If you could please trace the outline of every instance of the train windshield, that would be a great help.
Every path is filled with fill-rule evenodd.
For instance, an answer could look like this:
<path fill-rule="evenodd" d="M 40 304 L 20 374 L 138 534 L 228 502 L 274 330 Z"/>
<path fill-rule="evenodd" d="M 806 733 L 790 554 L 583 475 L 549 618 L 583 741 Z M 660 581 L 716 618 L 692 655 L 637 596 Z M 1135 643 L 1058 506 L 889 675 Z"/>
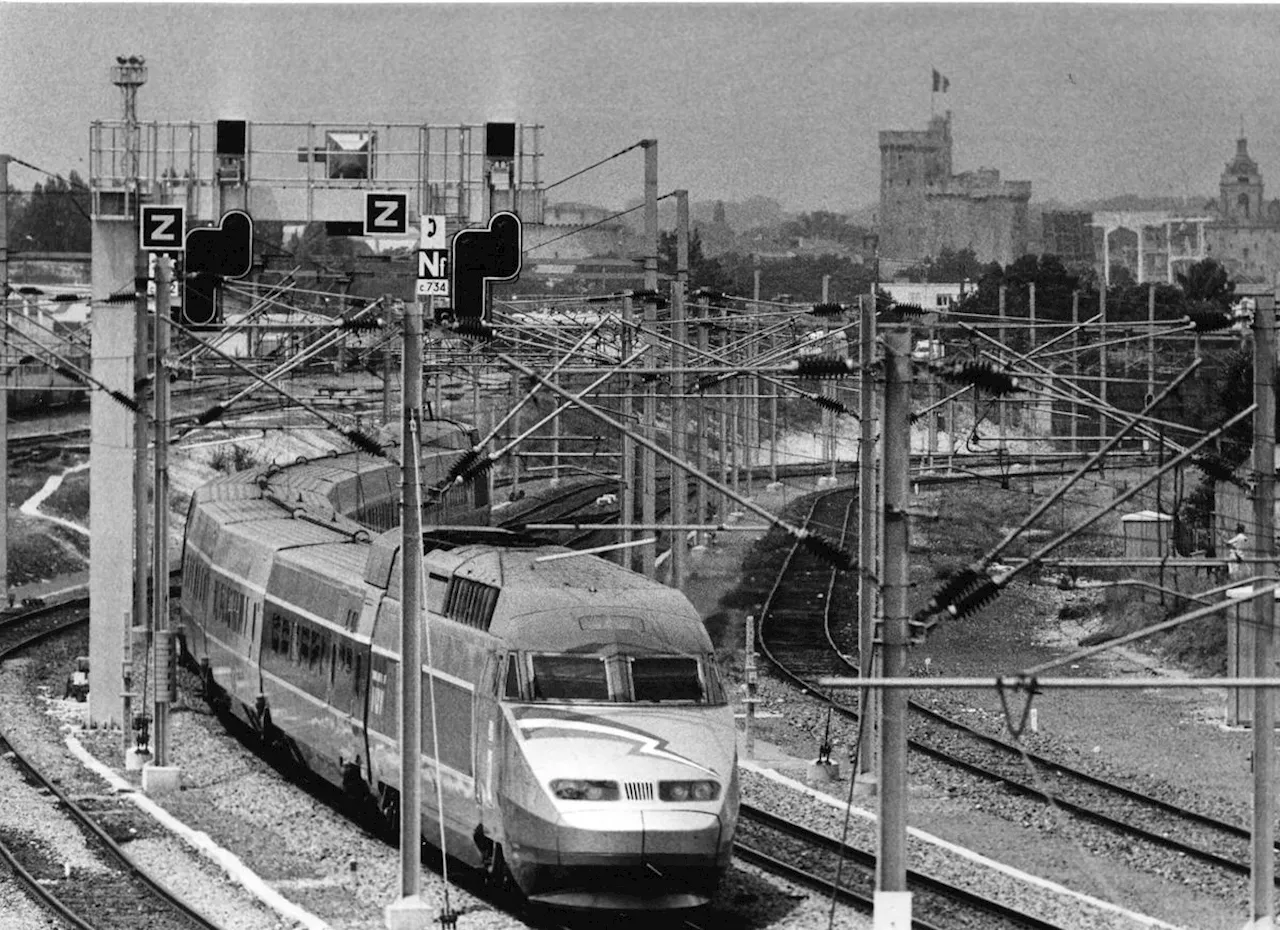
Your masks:
<path fill-rule="evenodd" d="M 713 662 L 707 657 L 670 655 L 631 656 L 622 654 L 608 656 L 551 654 L 529 655 L 527 665 L 514 659 L 509 663 L 504 692 L 508 700 L 604 702 L 722 704 L 726 701 Z M 516 675 L 518 666 L 524 674 Z"/>

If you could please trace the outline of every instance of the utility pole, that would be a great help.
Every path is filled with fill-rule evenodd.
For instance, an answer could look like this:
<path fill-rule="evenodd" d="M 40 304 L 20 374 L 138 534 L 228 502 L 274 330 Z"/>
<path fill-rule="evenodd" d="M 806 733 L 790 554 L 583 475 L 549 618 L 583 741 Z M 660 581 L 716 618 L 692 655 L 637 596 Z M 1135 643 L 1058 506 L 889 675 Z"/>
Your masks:
<path fill-rule="evenodd" d="M 910 456 L 910 331 L 906 325 L 895 325 L 885 331 L 885 399 L 882 425 L 884 445 L 883 572 L 882 675 L 887 679 L 903 677 L 908 639 L 908 476 Z M 908 781 L 906 716 L 908 705 L 908 691 L 889 687 L 881 695 L 880 811 L 875 902 L 875 924 L 887 927 L 910 927 L 912 898 L 906 884 L 906 848 Z"/>
<path fill-rule="evenodd" d="M 705 399 L 697 405 L 697 417 L 698 431 L 695 438 L 694 460 L 698 469 L 707 475 L 711 472 L 710 456 L 707 452 L 709 441 L 707 434 L 708 419 L 707 414 L 708 404 Z M 707 364 L 709 358 L 710 336 L 710 312 L 709 299 L 701 296 L 696 303 L 696 334 L 699 357 L 699 364 Z M 695 524 L 705 524 L 708 520 L 708 504 L 709 498 L 707 486 L 704 482 L 698 481 L 695 498 L 697 511 Z M 705 547 L 708 535 L 703 531 L 698 529 L 695 533 L 695 548 Z"/>
<path fill-rule="evenodd" d="M 1275 436 L 1276 293 L 1258 296 L 1254 319 L 1254 379 L 1256 408 L 1253 417 L 1254 520 L 1256 531 L 1250 535 L 1255 558 L 1255 574 L 1274 577 L 1276 570 L 1276 550 L 1274 536 L 1275 476 Z M 1274 918 L 1275 844 L 1275 752 L 1276 694 L 1270 687 L 1256 688 L 1253 727 L 1253 773 L 1254 799 L 1251 866 L 1252 926 L 1271 927 Z M 1275 676 L 1275 598 L 1265 587 L 1263 595 L 1252 599 L 1256 627 L 1253 675 L 1261 679 Z"/>
<path fill-rule="evenodd" d="M 836 470 L 837 448 L 836 432 L 837 414 L 832 410 L 824 408 L 821 412 L 821 420 L 823 431 L 823 455 L 830 463 L 830 475 L 819 479 L 818 485 L 834 485 L 836 481 Z M 836 395 L 836 380 L 823 380 L 818 388 L 825 399 L 834 400 Z M 823 275 L 821 283 L 821 301 L 824 305 L 829 302 L 829 293 L 830 275 Z"/>
<path fill-rule="evenodd" d="M 860 675 L 864 678 L 875 677 L 880 664 L 875 647 L 875 623 L 877 603 L 876 569 L 878 545 L 876 535 L 877 524 L 876 514 L 877 496 L 875 424 L 875 376 L 874 372 L 876 331 L 875 306 L 875 285 L 873 281 L 870 295 L 863 301 L 859 322 L 860 418 L 859 462 L 859 657 Z M 866 781 L 875 777 L 879 753 L 876 733 L 880 693 L 864 688 L 860 709 L 862 724 L 855 777 Z"/>
<path fill-rule="evenodd" d="M 153 762 L 144 766 L 142 773 L 144 791 L 171 791 L 179 788 L 179 768 L 170 764 L 169 749 L 170 704 L 176 695 L 176 666 L 169 620 L 169 555 L 168 546 L 169 524 L 168 502 L 169 480 L 167 455 L 169 442 L 169 381 L 164 363 L 170 344 L 169 313 L 169 294 L 172 277 L 169 255 L 159 255 L 156 259 L 154 344 L 155 348 L 153 389 L 154 407 L 153 517 L 154 535 L 152 542 L 152 604 L 154 705 Z"/>
<path fill-rule="evenodd" d="M 632 547 L 636 484 L 636 467 L 635 444 L 629 427 L 621 436 L 621 452 L 622 458 L 620 471 L 621 503 L 619 522 L 620 533 L 618 555 L 621 565 L 629 569 L 633 566 Z M 629 293 L 623 297 L 621 351 L 621 359 L 630 358 L 634 341 L 634 315 L 633 298 Z M 625 372 L 621 377 L 620 419 L 630 427 L 634 419 L 634 393 L 635 376 Z"/>
<path fill-rule="evenodd" d="M 422 388 L 422 307 L 415 298 L 404 302 L 404 347 L 402 364 L 401 459 L 401 603 L 400 646 L 401 654 L 399 743 L 401 762 L 401 789 L 399 819 L 400 898 L 385 908 L 386 930 L 410 930 L 429 925 L 429 911 L 421 897 L 421 801 L 422 613 L 422 543 L 419 470 Z M 428 313 L 432 312 L 432 298 L 428 298 Z"/>
<path fill-rule="evenodd" d="M 645 165 L 644 176 L 645 205 L 644 210 L 645 240 L 649 251 L 645 259 L 644 283 L 647 291 L 643 312 L 644 326 L 642 341 L 648 348 L 648 365 L 656 364 L 656 347 L 658 264 L 659 239 L 657 201 L 658 169 L 658 140 L 646 140 L 644 144 Z M 649 527 L 656 523 L 656 457 L 647 444 L 641 451 L 641 498 L 642 522 Z M 641 433 L 651 444 L 656 438 L 657 383 L 655 378 L 646 378 L 643 382 L 643 392 Z M 655 574 L 655 546 L 641 546 L 640 551 L 641 571 L 646 577 L 653 578 Z M 627 513 L 627 520 L 634 520 L 634 513 Z"/>
<path fill-rule="evenodd" d="M 8 166 L 10 158 L 8 154 L 0 153 L 0 315 L 0 404 L 0 596 L 6 595 L 9 589 L 8 564 L 8 529 L 7 524 L 8 502 L 7 486 L 8 476 L 8 402 L 10 390 L 9 365 L 9 319 L 8 222 Z"/>
<path fill-rule="evenodd" d="M 686 289 L 689 273 L 689 218 L 687 190 L 676 190 L 676 279 L 671 290 L 672 332 L 671 353 L 671 395 L 672 452 L 679 463 L 687 461 L 686 376 L 684 369 L 687 364 L 687 328 L 685 316 Z M 684 467 L 671 467 L 670 517 L 673 527 L 682 527 L 687 524 L 688 474 Z M 674 529 L 670 536 L 671 586 L 682 590 L 686 574 L 687 550 L 687 529 Z"/>

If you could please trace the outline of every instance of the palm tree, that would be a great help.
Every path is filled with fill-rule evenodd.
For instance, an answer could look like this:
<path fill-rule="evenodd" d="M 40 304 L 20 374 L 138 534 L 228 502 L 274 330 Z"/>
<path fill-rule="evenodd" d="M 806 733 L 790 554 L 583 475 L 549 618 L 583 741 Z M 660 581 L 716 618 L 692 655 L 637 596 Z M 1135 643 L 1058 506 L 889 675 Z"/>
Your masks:
<path fill-rule="evenodd" d="M 1224 308 L 1230 304 L 1234 296 L 1235 283 L 1230 280 L 1225 268 L 1214 259 L 1205 259 L 1188 266 L 1186 273 L 1177 273 L 1176 279 L 1189 301 L 1200 301 L 1216 303 Z"/>

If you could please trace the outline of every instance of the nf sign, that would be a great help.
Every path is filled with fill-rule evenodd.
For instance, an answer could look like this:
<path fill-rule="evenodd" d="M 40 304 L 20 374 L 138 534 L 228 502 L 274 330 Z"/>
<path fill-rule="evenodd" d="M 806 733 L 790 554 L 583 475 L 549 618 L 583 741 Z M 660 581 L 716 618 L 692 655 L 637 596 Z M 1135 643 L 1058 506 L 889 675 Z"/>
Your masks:
<path fill-rule="evenodd" d="M 434 296 L 447 297 L 449 293 L 449 251 L 445 249 L 418 249 L 417 295 L 422 296 Z"/>
<path fill-rule="evenodd" d="M 140 231 L 140 249 L 150 251 L 183 251 L 185 243 L 185 206 L 141 205 Z"/>
<path fill-rule="evenodd" d="M 406 235 L 408 231 L 408 194 L 404 192 L 371 192 L 366 192 L 366 199 L 363 232 L 364 236 L 379 235 Z"/>
<path fill-rule="evenodd" d="M 420 246 L 418 253 L 418 261 L 416 295 L 420 296 L 449 297 L 449 258 L 448 241 L 446 235 L 446 217 L 442 215 L 426 215 L 421 217 Z"/>

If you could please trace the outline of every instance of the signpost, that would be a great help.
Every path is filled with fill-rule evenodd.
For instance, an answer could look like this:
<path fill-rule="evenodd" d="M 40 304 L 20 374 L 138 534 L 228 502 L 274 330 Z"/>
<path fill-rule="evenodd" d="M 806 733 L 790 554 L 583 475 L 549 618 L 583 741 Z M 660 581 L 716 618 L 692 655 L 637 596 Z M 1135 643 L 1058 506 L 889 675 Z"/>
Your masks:
<path fill-rule="evenodd" d="M 450 266 L 448 244 L 445 232 L 445 215 L 429 215 L 422 218 L 418 258 L 416 294 L 421 297 L 449 297 Z"/>
<path fill-rule="evenodd" d="M 176 205 L 142 205 L 139 227 L 139 244 L 141 249 L 145 251 L 178 252 L 184 250 L 186 233 L 185 226 L 186 206 Z"/>
<path fill-rule="evenodd" d="M 368 191 L 366 195 L 363 228 L 363 236 L 383 235 L 408 235 L 408 196 L 407 192 L 381 191 Z"/>
<path fill-rule="evenodd" d="M 487 320 L 487 286 L 489 281 L 510 281 L 518 278 L 522 262 L 522 223 L 516 214 L 504 211 L 492 215 L 486 229 L 464 229 L 454 235 L 450 276 L 454 318 L 458 320 Z"/>

